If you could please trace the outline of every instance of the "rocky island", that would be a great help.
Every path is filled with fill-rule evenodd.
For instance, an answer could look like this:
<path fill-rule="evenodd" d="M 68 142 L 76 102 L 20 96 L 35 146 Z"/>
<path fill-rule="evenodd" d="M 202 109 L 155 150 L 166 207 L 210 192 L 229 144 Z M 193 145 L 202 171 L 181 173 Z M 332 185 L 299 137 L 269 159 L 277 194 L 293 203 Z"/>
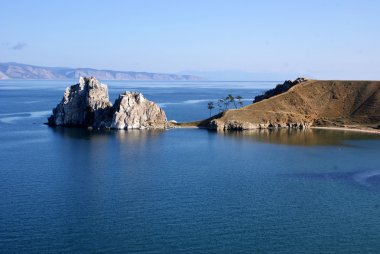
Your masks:
<path fill-rule="evenodd" d="M 146 129 L 144 128 L 164 129 L 168 127 L 167 119 L 164 111 L 156 104 L 146 99 L 141 93 L 131 92 L 125 92 L 119 95 L 113 106 L 109 100 L 108 89 L 106 85 L 101 83 L 93 77 L 87 78 L 79 77 L 79 83 L 67 88 L 61 101 L 53 110 L 53 114 L 48 119 L 48 126 L 79 127 L 99 129 Z"/>

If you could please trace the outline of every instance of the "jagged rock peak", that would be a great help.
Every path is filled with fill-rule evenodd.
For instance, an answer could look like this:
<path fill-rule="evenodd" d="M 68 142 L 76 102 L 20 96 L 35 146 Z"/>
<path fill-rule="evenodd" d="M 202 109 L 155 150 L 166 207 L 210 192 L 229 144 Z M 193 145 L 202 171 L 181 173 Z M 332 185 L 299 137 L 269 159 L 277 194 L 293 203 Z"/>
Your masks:
<path fill-rule="evenodd" d="M 112 106 L 111 102 L 109 101 L 108 90 L 107 86 L 101 83 L 93 77 L 87 78 L 79 77 L 79 83 L 66 88 L 62 101 L 53 110 L 53 114 L 48 119 L 48 124 L 52 126 L 85 127 L 92 127 L 99 128 L 105 125 Z"/>
<path fill-rule="evenodd" d="M 133 129 L 156 128 L 167 128 L 167 120 L 165 112 L 155 103 L 148 100 L 140 93 L 134 92 L 129 92 L 127 91 L 119 95 L 119 98 L 115 101 L 113 118 L 112 121 L 111 128 L 120 129 Z"/>

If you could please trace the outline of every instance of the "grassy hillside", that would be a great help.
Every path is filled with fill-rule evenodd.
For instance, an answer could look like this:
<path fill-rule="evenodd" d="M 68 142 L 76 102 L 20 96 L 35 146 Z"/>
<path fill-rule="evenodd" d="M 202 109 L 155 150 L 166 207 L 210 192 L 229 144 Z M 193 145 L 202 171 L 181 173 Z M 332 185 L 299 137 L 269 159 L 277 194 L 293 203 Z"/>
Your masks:
<path fill-rule="evenodd" d="M 380 124 L 380 81 L 340 81 L 328 80 L 324 81 L 316 80 L 307 80 L 292 87 L 286 92 L 276 95 L 258 102 L 236 110 L 229 110 L 212 118 L 199 122 L 198 125 L 211 128 L 222 129 L 248 129 L 272 127 L 289 127 L 326 126 L 365 125 L 376 126 Z"/>

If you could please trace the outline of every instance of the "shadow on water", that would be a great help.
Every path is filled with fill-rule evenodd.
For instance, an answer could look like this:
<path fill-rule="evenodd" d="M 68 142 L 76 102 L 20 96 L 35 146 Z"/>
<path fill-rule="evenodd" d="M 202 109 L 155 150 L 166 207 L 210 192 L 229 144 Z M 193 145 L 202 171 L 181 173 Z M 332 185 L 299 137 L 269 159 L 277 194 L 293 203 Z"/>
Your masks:
<path fill-rule="evenodd" d="M 347 141 L 373 139 L 380 140 L 380 135 L 369 133 L 346 131 L 325 130 L 315 129 L 308 129 L 304 130 L 296 129 L 260 129 L 256 130 L 251 130 L 236 132 L 225 132 L 220 134 L 238 139 L 251 140 L 257 142 L 286 145 L 305 146 L 333 146 L 337 145 L 342 146 L 353 146 L 346 143 Z"/>
<path fill-rule="evenodd" d="M 376 134 L 359 132 L 313 129 L 300 130 L 298 129 L 259 129 L 255 130 L 249 130 L 237 132 L 217 132 L 217 135 L 238 139 L 264 143 L 275 144 L 301 146 L 342 146 L 353 147 L 353 144 L 347 143 L 348 141 L 363 140 L 380 140 L 380 135 Z M 158 137 L 168 131 L 164 130 L 90 130 L 79 128 L 71 128 L 56 127 L 52 128 L 49 128 L 52 132 L 66 139 L 98 140 L 111 138 L 116 139 L 120 142 L 126 142 L 151 139 Z"/>
<path fill-rule="evenodd" d="M 58 135 L 65 139 L 70 139 L 99 140 L 112 138 L 116 138 L 119 142 L 127 141 L 140 140 L 151 139 L 160 136 L 165 130 L 91 130 L 80 128 L 75 128 L 53 127 L 55 128 L 50 128 L 54 134 Z"/>

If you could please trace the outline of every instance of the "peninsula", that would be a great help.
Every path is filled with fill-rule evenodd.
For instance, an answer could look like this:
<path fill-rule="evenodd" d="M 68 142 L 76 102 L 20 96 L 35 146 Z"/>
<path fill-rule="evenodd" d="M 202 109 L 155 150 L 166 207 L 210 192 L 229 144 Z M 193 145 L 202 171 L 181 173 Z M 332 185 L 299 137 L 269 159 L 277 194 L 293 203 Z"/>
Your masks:
<path fill-rule="evenodd" d="M 299 78 L 293 81 L 286 81 L 275 88 L 266 92 L 262 95 L 256 97 L 252 104 L 239 109 L 235 109 L 227 110 L 210 118 L 196 122 L 179 124 L 179 126 L 195 126 L 218 130 L 242 130 L 266 128 L 333 128 L 355 130 L 363 130 L 376 132 L 380 132 L 380 81 L 351 81 L 329 80 L 315 80 Z"/>

